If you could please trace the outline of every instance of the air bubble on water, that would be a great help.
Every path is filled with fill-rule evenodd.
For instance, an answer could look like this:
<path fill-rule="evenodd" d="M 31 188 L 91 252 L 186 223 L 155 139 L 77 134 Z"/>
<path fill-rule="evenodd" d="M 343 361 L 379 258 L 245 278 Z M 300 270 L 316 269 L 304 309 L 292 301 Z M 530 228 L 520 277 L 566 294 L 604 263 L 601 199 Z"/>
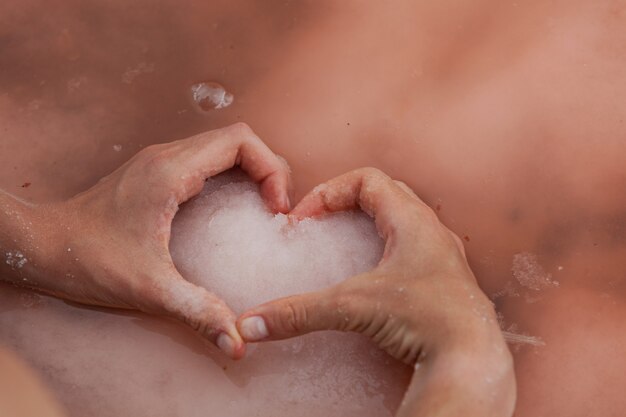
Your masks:
<path fill-rule="evenodd" d="M 234 96 L 225 89 L 221 84 L 214 82 L 201 82 L 191 86 L 192 97 L 195 104 L 204 112 L 223 108 L 230 106 L 234 100 Z"/>

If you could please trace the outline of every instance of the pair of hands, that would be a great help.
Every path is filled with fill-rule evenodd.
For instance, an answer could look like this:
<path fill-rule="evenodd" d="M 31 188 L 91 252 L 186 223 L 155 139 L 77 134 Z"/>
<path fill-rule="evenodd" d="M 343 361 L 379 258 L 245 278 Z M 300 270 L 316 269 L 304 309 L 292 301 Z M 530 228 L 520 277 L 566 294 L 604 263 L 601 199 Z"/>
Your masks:
<path fill-rule="evenodd" d="M 236 359 L 245 355 L 245 342 L 282 339 L 322 329 L 363 332 L 394 357 L 416 366 L 416 377 L 399 415 L 461 415 L 502 416 L 511 414 L 515 396 L 511 358 L 499 330 L 492 305 L 479 288 L 466 260 L 462 243 L 407 186 L 374 169 L 360 169 L 334 179 L 314 189 L 289 214 L 301 218 L 360 207 L 373 218 L 386 243 L 383 259 L 373 271 L 353 277 L 327 290 L 276 300 L 248 311 L 238 318 L 216 295 L 185 280 L 175 268 L 168 250 L 171 222 L 180 204 L 200 192 L 206 179 L 238 164 L 261 188 L 262 195 L 273 212 L 289 212 L 289 168 L 243 123 L 178 141 L 146 148 L 90 189 L 65 202 L 23 207 L 23 217 L 34 229 L 39 245 L 29 245 L 28 236 L 21 237 L 27 264 L 13 272 L 14 281 L 60 297 L 92 305 L 134 309 L 180 319 L 215 344 L 229 356 Z M 467 386 L 468 377 L 479 381 Z"/>

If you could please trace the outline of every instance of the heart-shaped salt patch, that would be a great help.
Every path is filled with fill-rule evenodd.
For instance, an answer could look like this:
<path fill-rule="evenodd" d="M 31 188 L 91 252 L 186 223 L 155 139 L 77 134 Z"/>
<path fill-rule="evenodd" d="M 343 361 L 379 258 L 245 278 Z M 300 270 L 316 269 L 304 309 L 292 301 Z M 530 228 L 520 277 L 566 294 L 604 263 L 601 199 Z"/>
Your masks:
<path fill-rule="evenodd" d="M 328 287 L 349 277 L 372 269 L 381 258 L 384 244 L 378 235 L 373 220 L 361 212 L 342 212 L 315 219 L 306 219 L 293 223 L 283 214 L 271 214 L 262 200 L 257 186 L 238 173 L 227 173 L 208 180 L 201 194 L 185 205 L 176 216 L 173 223 L 170 250 L 175 263 L 185 278 L 216 293 L 238 313 L 263 302 L 289 295 L 312 291 Z"/>

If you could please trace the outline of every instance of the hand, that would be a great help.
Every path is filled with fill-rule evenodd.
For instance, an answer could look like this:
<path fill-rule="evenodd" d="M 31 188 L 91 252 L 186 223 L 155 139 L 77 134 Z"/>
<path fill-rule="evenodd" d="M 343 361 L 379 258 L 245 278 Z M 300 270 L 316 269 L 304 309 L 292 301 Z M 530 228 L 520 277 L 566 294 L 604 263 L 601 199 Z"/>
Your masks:
<path fill-rule="evenodd" d="M 200 192 L 207 178 L 238 165 L 261 187 L 261 192 L 268 205 L 275 211 L 288 212 L 289 170 L 285 163 L 278 157 L 243 123 L 174 142 L 151 146 L 141 151 L 121 167 L 88 190 L 64 202 L 24 208 L 24 216 L 33 226 L 36 243 L 22 242 L 23 256 L 28 260 L 13 281 L 67 299 L 87 304 L 132 309 L 176 318 L 188 324 L 209 340 L 215 343 L 232 358 L 242 357 L 246 349 L 235 327 L 235 315 L 224 302 L 212 293 L 185 280 L 175 268 L 168 250 L 171 223 L 179 205 Z"/>
<path fill-rule="evenodd" d="M 513 410 L 515 391 L 511 357 L 498 327 L 493 306 L 480 289 L 467 263 L 460 239 L 440 223 L 435 213 L 404 184 L 393 180 L 376 169 L 360 169 L 334 179 L 316 188 L 297 205 L 290 215 L 297 218 L 317 216 L 332 212 L 360 208 L 374 218 L 379 232 L 386 242 L 382 260 L 373 271 L 353 277 L 334 287 L 317 292 L 289 297 L 264 304 L 245 313 L 238 320 L 239 332 L 247 342 L 282 339 L 320 330 L 356 331 L 368 336 L 394 357 L 416 366 L 414 381 L 399 414 L 403 416 L 510 416 Z"/>

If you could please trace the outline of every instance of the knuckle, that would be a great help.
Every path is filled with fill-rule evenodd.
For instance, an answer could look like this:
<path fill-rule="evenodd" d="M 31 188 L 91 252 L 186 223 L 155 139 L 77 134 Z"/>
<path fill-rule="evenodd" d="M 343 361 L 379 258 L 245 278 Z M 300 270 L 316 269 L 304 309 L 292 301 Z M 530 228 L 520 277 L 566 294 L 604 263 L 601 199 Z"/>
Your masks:
<path fill-rule="evenodd" d="M 360 285 L 353 285 L 347 290 L 335 296 L 334 302 L 332 307 L 336 309 L 336 320 L 333 326 L 336 330 L 349 331 L 355 331 L 361 333 L 365 333 L 372 323 L 372 319 L 376 312 L 377 307 L 380 303 L 381 292 L 375 288 L 361 283 Z"/>
<path fill-rule="evenodd" d="M 453 240 L 455 243 L 459 248 L 463 248 L 464 246 L 464 245 L 461 239 L 455 233 L 451 232 L 450 233 L 451 237 L 452 235 Z"/>
<path fill-rule="evenodd" d="M 290 333 L 296 333 L 308 328 L 308 313 L 306 307 L 302 303 L 289 301 L 285 304 L 281 316 L 281 328 Z"/>
<path fill-rule="evenodd" d="M 146 162 L 150 168 L 162 168 L 165 164 L 169 158 L 169 154 L 165 152 L 165 150 L 159 147 L 159 148 L 146 149 L 148 152 L 145 154 Z"/>
<path fill-rule="evenodd" d="M 354 172 L 359 176 L 365 179 L 390 179 L 384 172 L 377 168 L 371 167 L 363 167 L 355 170 Z"/>
<path fill-rule="evenodd" d="M 450 231 L 449 233 L 452 237 L 452 241 L 455 246 L 458 250 L 461 255 L 465 258 L 465 247 L 463 241 L 455 233 Z"/>
<path fill-rule="evenodd" d="M 194 317 L 184 316 L 183 319 L 184 322 L 195 331 L 197 332 L 201 332 L 202 328 L 202 323 L 198 318 Z"/>
<path fill-rule="evenodd" d="M 205 337 L 214 337 L 220 327 L 219 312 L 207 307 L 206 307 L 200 311 L 193 312 L 189 311 L 182 311 L 178 312 L 184 322 L 195 331 Z"/>
<path fill-rule="evenodd" d="M 399 180 L 394 180 L 394 182 L 402 191 L 415 200 L 421 201 L 415 192 L 408 184 L 403 181 Z"/>
<path fill-rule="evenodd" d="M 394 180 L 395 183 L 399 186 L 403 188 L 403 189 L 410 190 L 410 188 L 404 181 L 400 180 Z"/>
<path fill-rule="evenodd" d="M 243 122 L 237 122 L 227 127 L 227 129 L 231 130 L 233 133 L 246 139 L 258 139 L 253 131 L 247 123 Z"/>
<path fill-rule="evenodd" d="M 336 310 L 339 315 L 341 319 L 352 316 L 357 306 L 363 303 L 365 297 L 360 289 L 354 289 L 354 288 L 349 291 L 343 291 L 336 293 L 333 297 L 333 306 Z"/>
<path fill-rule="evenodd" d="M 170 149 L 157 149 L 152 151 L 147 155 L 144 163 L 145 170 L 149 178 L 153 178 L 165 186 L 169 186 L 175 170 L 175 156 Z"/>
<path fill-rule="evenodd" d="M 291 173 L 291 169 L 287 160 L 283 157 L 281 155 L 275 154 L 276 159 L 280 162 L 280 169 L 284 172 L 289 175 Z"/>
<path fill-rule="evenodd" d="M 419 215 L 426 220 L 431 223 L 438 225 L 442 224 L 441 223 L 438 216 L 437 215 L 434 210 L 427 205 L 425 204 L 420 204 L 416 206 L 418 209 Z"/>
<path fill-rule="evenodd" d="M 164 147 L 163 144 L 154 144 L 146 147 L 141 150 L 138 154 L 140 156 L 149 160 L 150 160 L 160 153 Z"/>

